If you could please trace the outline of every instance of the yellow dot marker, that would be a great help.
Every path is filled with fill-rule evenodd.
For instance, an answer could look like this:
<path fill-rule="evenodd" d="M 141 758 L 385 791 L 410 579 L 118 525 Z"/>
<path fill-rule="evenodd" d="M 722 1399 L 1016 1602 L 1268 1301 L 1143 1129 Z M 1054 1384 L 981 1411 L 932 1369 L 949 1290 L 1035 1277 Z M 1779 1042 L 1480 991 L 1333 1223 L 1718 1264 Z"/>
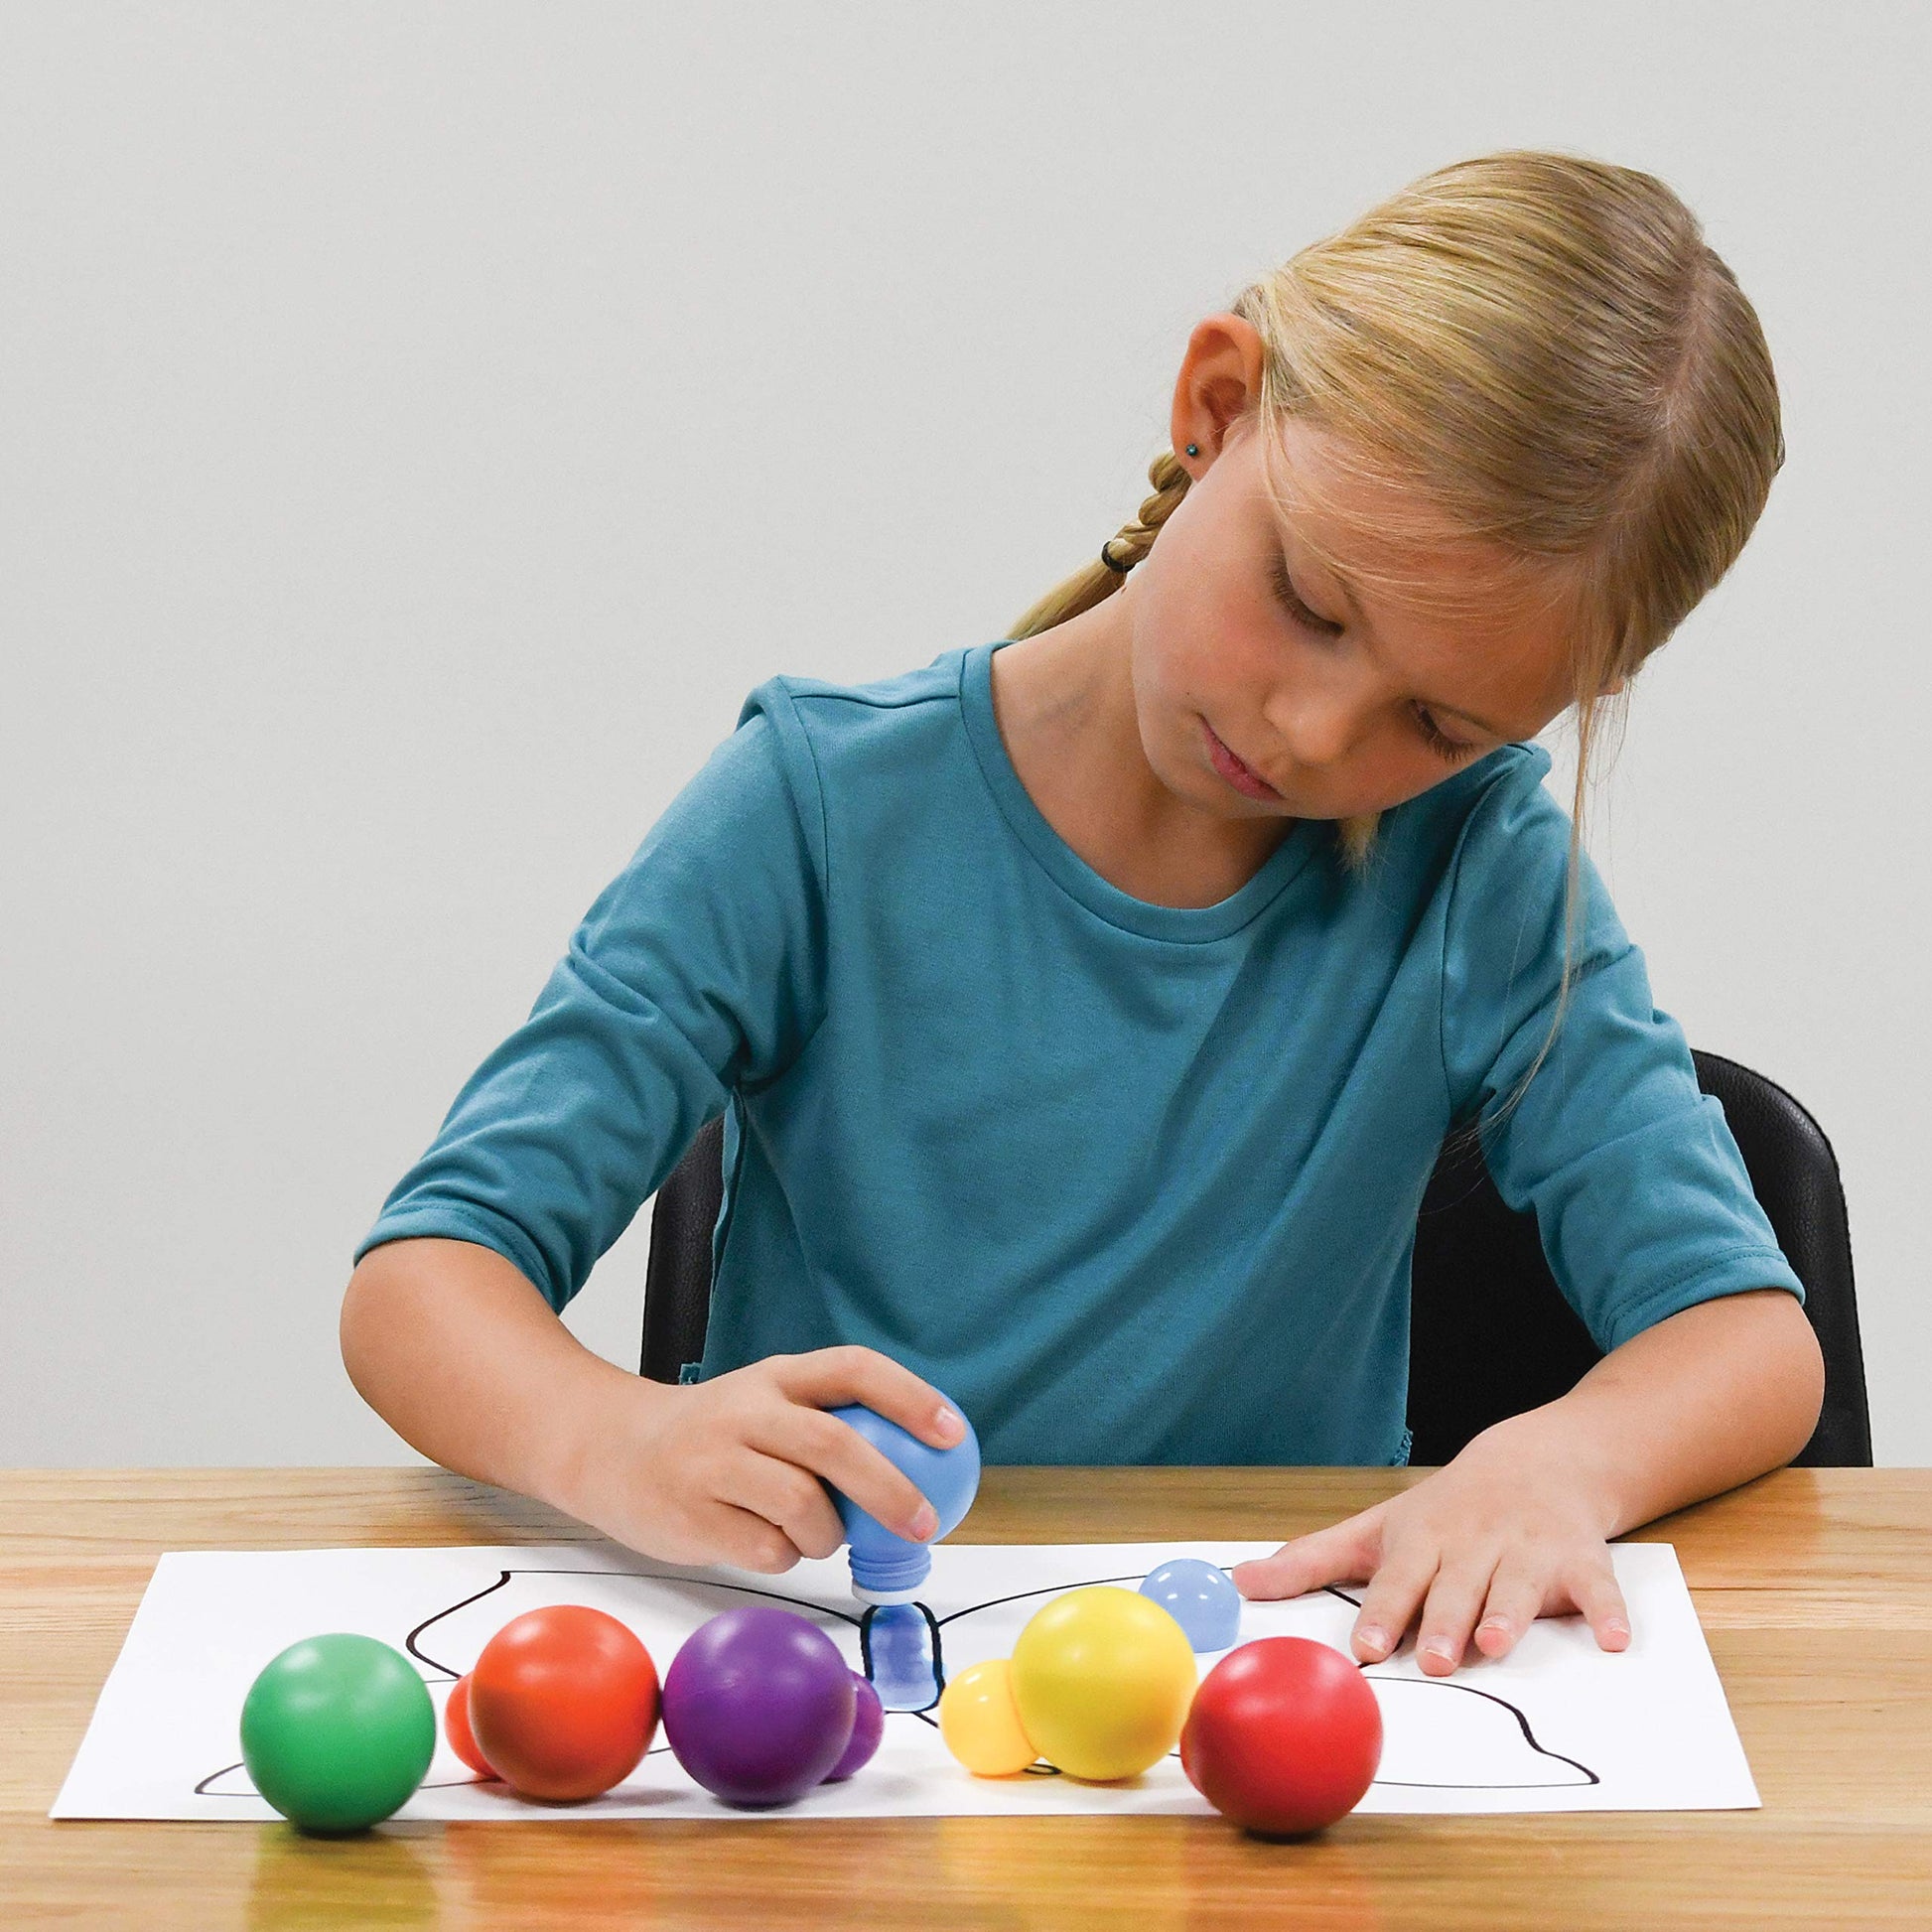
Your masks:
<path fill-rule="evenodd" d="M 948 1680 L 937 1711 L 941 1737 L 954 1757 L 975 1775 L 990 1777 L 1016 1776 L 1035 1762 L 1038 1754 L 1023 1726 L 1012 1691 L 1010 1665 L 1005 1658 L 976 1663 Z"/>
<path fill-rule="evenodd" d="M 1011 1662 L 1012 1692 L 1021 1725 L 1041 1755 L 1065 1774 L 1085 1781 L 1106 1782 L 1138 1775 L 1174 1749 L 1199 1680 L 1195 1656 L 1186 1634 L 1169 1611 L 1138 1592 L 1109 1585 L 1071 1590 L 1047 1603 L 1031 1618 L 1018 1639 Z"/>

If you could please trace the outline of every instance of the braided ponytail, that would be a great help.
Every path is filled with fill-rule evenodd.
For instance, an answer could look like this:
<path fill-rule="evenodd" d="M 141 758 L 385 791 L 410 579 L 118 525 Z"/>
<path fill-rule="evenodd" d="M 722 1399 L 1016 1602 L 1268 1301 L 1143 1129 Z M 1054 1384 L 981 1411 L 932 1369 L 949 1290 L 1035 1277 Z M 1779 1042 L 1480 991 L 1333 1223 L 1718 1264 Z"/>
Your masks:
<path fill-rule="evenodd" d="M 1114 562 L 1096 560 L 1049 591 L 1024 614 L 1007 634 L 1015 641 L 1035 634 L 1100 604 L 1120 587 L 1127 572 L 1147 555 L 1161 527 L 1180 503 L 1192 477 L 1172 450 L 1165 450 L 1150 464 L 1148 474 L 1155 492 L 1143 500 L 1135 520 L 1125 525 L 1101 548 Z"/>

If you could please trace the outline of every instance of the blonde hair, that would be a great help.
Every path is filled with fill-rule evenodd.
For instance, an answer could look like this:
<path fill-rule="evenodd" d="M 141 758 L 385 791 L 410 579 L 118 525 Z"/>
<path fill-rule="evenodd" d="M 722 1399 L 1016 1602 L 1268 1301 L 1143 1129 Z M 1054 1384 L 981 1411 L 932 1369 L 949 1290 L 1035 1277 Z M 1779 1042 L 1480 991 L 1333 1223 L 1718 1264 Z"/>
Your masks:
<path fill-rule="evenodd" d="M 1565 614 L 1580 743 L 1565 901 L 1563 966 L 1553 1030 L 1497 1120 L 1519 1101 L 1559 1035 L 1571 989 L 1587 769 L 1601 712 L 1624 722 L 1611 688 L 1628 679 L 1728 570 L 1754 526 L 1785 454 L 1774 371 L 1756 313 L 1683 202 L 1653 175 L 1564 153 L 1511 149 L 1433 171 L 1245 288 L 1229 309 L 1254 327 L 1265 350 L 1257 414 L 1272 493 L 1280 506 L 1313 501 L 1391 560 L 1387 568 L 1348 570 L 1421 608 L 1467 608 L 1430 587 L 1414 558 L 1446 533 L 1484 556 L 1488 581 Z M 1296 419 L 1332 438 L 1336 476 L 1377 492 L 1372 526 L 1309 484 L 1285 485 L 1274 462 L 1284 419 Z M 1149 552 L 1191 480 L 1171 450 L 1149 466 L 1154 490 L 1107 550 L 1129 568 Z M 1126 578 L 1097 560 L 1029 608 L 1010 635 L 1031 636 L 1104 601 Z M 1351 875 L 1367 867 L 1380 814 L 1336 820 L 1338 857 Z M 1326 564 L 1335 560 L 1305 526 L 1297 536 Z"/>

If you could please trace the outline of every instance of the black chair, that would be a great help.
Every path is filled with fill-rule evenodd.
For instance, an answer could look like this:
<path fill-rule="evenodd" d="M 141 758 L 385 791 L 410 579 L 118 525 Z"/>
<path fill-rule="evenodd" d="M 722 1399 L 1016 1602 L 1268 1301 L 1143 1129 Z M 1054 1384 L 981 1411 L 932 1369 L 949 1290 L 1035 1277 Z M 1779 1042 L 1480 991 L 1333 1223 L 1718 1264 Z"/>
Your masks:
<path fill-rule="evenodd" d="M 1445 1462 L 1489 1424 L 1562 1396 L 1601 1355 L 1548 1271 L 1534 1214 L 1511 1211 L 1499 1194 L 1478 1150 L 1448 1150 L 1434 1172 L 1420 1212 L 1412 1278 L 1410 1422 L 1415 1463 Z M 1774 1235 L 1806 1290 L 1806 1310 L 1821 1345 L 1826 1373 L 1824 1404 L 1814 1435 L 1793 1462 L 1810 1466 L 1870 1466 L 1870 1432 L 1845 1196 L 1834 1150 L 1815 1119 L 1784 1089 L 1734 1060 L 1693 1048 L 1699 1088 L 1719 1099 Z"/>
<path fill-rule="evenodd" d="M 1500 1198 L 1479 1150 L 1454 1134 L 1445 1144 L 1420 1210 L 1412 1276 L 1410 1424 L 1415 1464 L 1445 1463 L 1489 1424 L 1559 1397 L 1601 1356 L 1550 1274 L 1533 1213 L 1517 1214 Z M 1807 1291 L 1806 1309 L 1821 1345 L 1827 1375 L 1823 1411 L 1812 1438 L 1794 1462 L 1811 1466 L 1870 1466 L 1870 1432 L 1845 1198 L 1835 1154 L 1818 1123 L 1789 1093 L 1735 1060 L 1693 1049 L 1700 1088 L 1719 1099 L 1776 1238 Z M 667 1383 L 702 1355 L 710 1297 L 712 1236 L 722 1202 L 722 1118 L 708 1122 L 655 1197 L 646 1278 L 641 1373 Z"/>

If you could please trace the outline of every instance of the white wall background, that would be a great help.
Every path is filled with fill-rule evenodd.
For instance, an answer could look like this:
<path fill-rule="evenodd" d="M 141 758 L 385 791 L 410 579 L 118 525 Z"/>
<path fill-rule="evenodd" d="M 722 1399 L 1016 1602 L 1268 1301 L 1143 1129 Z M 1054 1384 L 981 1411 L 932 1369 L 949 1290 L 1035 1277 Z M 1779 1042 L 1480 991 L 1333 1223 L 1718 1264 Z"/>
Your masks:
<path fill-rule="evenodd" d="M 1928 681 L 1918 564 L 1931 505 L 1923 9 L 1711 5 L 1224 6 L 114 5 L 11 5 L 0 66 L 0 1463 L 295 1463 L 409 1459 L 345 1382 L 334 1335 L 350 1251 L 478 1059 L 524 1015 L 577 918 L 768 674 L 880 677 L 997 635 L 1139 503 L 1187 329 L 1259 271 L 1430 167 L 1505 145 L 1560 146 L 1660 173 L 1694 206 L 1764 319 L 1784 393 L 1790 458 L 1746 555 L 1643 676 L 1621 758 L 1597 797 L 1592 845 L 1666 1008 L 1691 1035 L 1791 1087 L 1835 1139 L 1849 1195 L 1880 1461 L 1932 1462 L 1923 1196 L 1932 1052 L 1925 1008 Z M 649 1213 L 641 1214 L 570 1314 L 591 1344 L 634 1362 Z"/>

